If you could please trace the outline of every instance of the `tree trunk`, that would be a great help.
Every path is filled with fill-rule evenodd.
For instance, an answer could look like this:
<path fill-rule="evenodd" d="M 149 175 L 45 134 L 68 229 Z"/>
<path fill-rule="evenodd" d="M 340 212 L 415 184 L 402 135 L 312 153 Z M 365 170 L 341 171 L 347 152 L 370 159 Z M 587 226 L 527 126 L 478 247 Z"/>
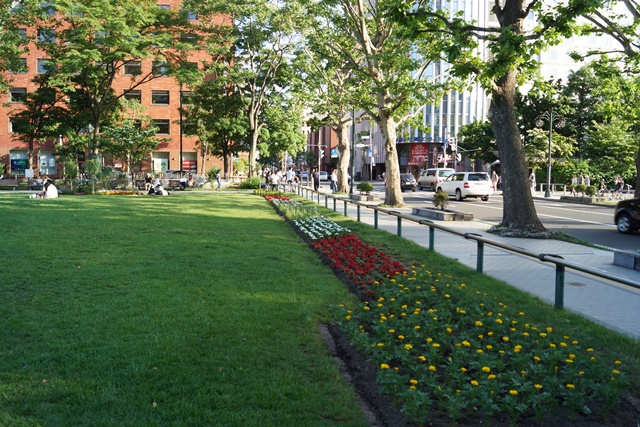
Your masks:
<path fill-rule="evenodd" d="M 396 145 L 396 131 L 397 125 L 392 117 L 381 114 L 378 124 L 381 130 L 382 135 L 385 147 L 386 184 L 385 205 L 390 206 L 403 206 L 404 202 L 402 194 L 400 182 L 399 161 Z"/>
<path fill-rule="evenodd" d="M 635 160 L 636 170 L 636 181 L 634 197 L 639 198 L 640 198 L 640 144 L 638 150 L 637 155 Z"/>
<path fill-rule="evenodd" d="M 493 228 L 497 231 L 503 231 L 515 235 L 529 235 L 539 233 L 546 233 L 546 229 L 538 219 L 528 179 L 528 172 L 523 150 L 523 146 L 517 124 L 514 105 L 516 94 L 516 72 L 510 71 L 502 78 L 494 83 L 489 114 L 495 134 L 501 164 L 503 197 L 504 201 L 502 222 L 500 226 Z"/>
<path fill-rule="evenodd" d="M 350 163 L 351 149 L 348 136 L 348 129 L 351 124 L 347 121 L 342 121 L 334 130 L 337 134 L 339 158 L 338 167 L 338 181 L 337 183 L 339 192 L 349 193 L 349 179 L 348 181 Z"/>
<path fill-rule="evenodd" d="M 252 129 L 248 132 L 251 140 L 251 144 L 249 154 L 249 168 L 248 177 L 253 177 L 257 175 L 256 164 L 257 147 L 258 133 L 256 130 Z"/>

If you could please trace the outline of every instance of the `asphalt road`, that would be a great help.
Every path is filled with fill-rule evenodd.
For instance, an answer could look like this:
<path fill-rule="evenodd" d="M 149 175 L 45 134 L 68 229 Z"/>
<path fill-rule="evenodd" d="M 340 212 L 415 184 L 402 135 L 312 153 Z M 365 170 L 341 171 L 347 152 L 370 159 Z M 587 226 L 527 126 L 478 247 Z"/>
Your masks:
<path fill-rule="evenodd" d="M 539 218 L 547 229 L 569 235 L 584 241 L 610 248 L 628 250 L 640 250 L 640 231 L 630 235 L 624 235 L 618 232 L 613 221 L 613 206 L 583 205 L 552 200 L 535 199 L 536 210 Z M 459 202 L 451 199 L 448 207 L 454 210 L 474 213 L 474 218 L 492 224 L 498 224 L 502 221 L 503 202 L 501 194 L 496 194 L 486 202 L 472 198 Z M 404 192 L 403 196 L 407 204 L 417 207 L 424 206 L 432 206 L 433 192 L 425 190 L 418 190 L 414 192 Z M 381 181 L 374 184 L 376 191 L 384 191 Z"/>

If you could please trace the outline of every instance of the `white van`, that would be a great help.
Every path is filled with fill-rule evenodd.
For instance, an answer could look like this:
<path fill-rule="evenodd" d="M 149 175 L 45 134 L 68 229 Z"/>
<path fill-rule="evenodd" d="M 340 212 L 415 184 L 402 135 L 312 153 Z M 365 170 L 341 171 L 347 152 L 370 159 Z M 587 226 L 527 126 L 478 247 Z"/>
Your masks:
<path fill-rule="evenodd" d="M 455 170 L 451 168 L 428 168 L 420 173 L 418 180 L 418 188 L 421 190 L 428 187 L 431 191 L 435 191 L 439 183 L 446 179 L 449 176 L 453 174 Z"/>

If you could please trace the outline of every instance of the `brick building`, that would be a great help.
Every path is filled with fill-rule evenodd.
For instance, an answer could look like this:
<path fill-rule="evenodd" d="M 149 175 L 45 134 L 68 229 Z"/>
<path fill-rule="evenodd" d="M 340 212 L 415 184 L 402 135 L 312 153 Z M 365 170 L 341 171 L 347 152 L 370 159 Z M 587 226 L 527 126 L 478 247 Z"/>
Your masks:
<path fill-rule="evenodd" d="M 132 82 L 136 75 L 148 73 L 154 68 L 162 71 L 162 66 L 150 59 L 131 61 L 122 68 L 114 81 L 113 88 L 117 95 L 126 93 L 126 98 L 139 100 L 146 109 L 145 114 L 151 117 L 158 130 L 157 137 L 170 139 L 160 144 L 142 167 L 142 171 L 162 172 L 166 170 L 183 170 L 195 173 L 202 172 L 202 154 L 196 143 L 198 138 L 181 134 L 185 126 L 180 114 L 181 98 L 183 104 L 187 104 L 190 90 L 187 86 L 181 87 L 176 77 L 161 75 L 131 90 Z M 62 170 L 62 166 L 54 151 L 56 144 L 65 144 L 64 138 L 51 138 L 37 142 L 34 146 L 32 160 L 28 160 L 28 148 L 26 144 L 16 139 L 15 131 L 19 125 L 13 117 L 23 108 L 27 93 L 36 91 L 37 85 L 31 80 L 39 74 L 45 72 L 46 55 L 34 42 L 30 42 L 28 52 L 22 57 L 27 72 L 11 73 L 11 87 L 8 93 L 0 94 L 0 163 L 5 163 L 5 175 L 25 176 L 25 169 L 33 169 L 35 174 L 59 175 Z M 204 60 L 210 59 L 204 51 L 195 51 L 189 55 L 188 60 L 192 65 L 202 69 Z M 158 0 L 158 8 L 175 10 L 181 7 L 181 0 Z M 121 170 L 127 171 L 127 166 L 121 159 L 112 159 L 105 155 L 105 165 L 109 165 Z M 206 169 L 221 165 L 223 160 L 206 156 Z M 25 36 L 42 37 L 42 32 L 36 28 L 25 28 Z M 78 159 L 80 168 L 83 168 L 89 153 L 81 153 Z M 198 19 L 197 14 L 189 13 L 188 20 L 193 21 Z"/>

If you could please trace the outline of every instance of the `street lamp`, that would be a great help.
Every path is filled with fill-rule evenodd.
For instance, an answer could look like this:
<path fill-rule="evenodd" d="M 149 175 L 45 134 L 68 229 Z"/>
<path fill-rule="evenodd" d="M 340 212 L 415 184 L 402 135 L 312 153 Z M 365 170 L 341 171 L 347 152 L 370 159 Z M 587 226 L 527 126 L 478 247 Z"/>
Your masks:
<path fill-rule="evenodd" d="M 557 121 L 556 128 L 560 129 L 560 128 L 564 127 L 565 123 L 563 116 L 559 114 L 551 108 L 539 116 L 535 123 L 538 128 L 542 128 L 545 120 L 549 122 L 548 152 L 547 180 L 545 191 L 545 197 L 550 197 L 551 175 L 551 148 L 552 140 L 553 124 Z"/>

